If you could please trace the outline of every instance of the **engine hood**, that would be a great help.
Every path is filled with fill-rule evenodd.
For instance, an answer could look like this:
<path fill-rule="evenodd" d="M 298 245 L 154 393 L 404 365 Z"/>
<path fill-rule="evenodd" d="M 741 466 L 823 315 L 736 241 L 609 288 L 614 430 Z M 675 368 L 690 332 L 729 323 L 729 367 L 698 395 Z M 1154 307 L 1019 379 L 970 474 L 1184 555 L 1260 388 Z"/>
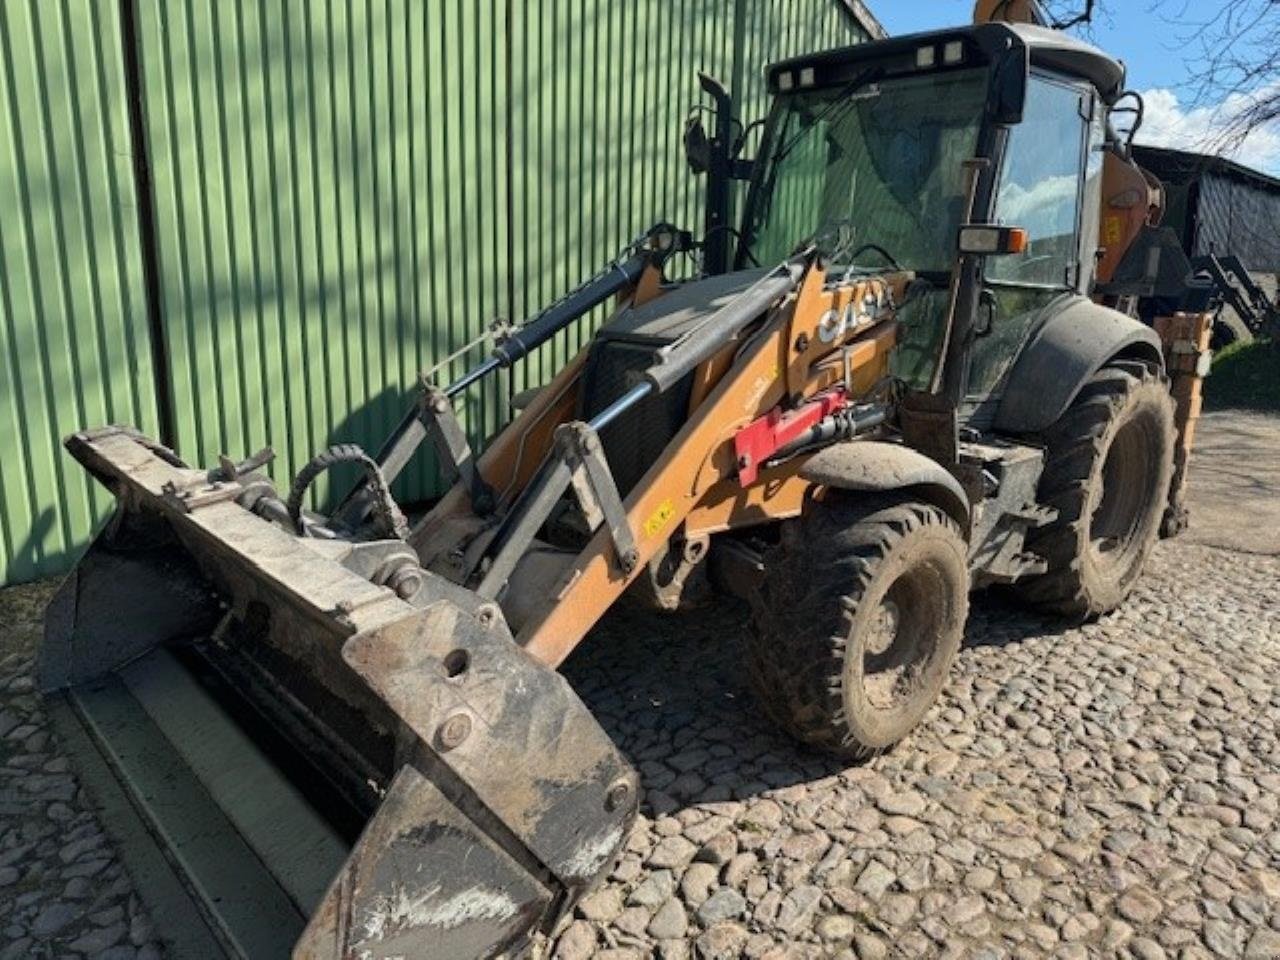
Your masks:
<path fill-rule="evenodd" d="M 617 340 L 661 344 L 675 339 L 710 316 L 761 278 L 768 270 L 752 269 L 688 281 L 667 287 L 662 295 L 638 307 L 624 307 L 600 331 L 598 339 Z"/>

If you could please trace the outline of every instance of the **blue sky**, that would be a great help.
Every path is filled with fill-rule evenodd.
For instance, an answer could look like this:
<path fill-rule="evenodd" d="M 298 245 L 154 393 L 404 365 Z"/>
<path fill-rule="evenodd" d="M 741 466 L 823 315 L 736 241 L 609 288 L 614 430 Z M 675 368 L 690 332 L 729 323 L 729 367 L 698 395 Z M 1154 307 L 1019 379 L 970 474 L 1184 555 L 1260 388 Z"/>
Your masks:
<path fill-rule="evenodd" d="M 1212 153 L 1221 149 L 1213 134 L 1232 105 L 1197 102 L 1196 91 L 1186 86 L 1187 58 L 1198 51 L 1190 39 L 1194 30 L 1186 25 L 1186 18 L 1213 6 L 1218 0 L 1100 0 L 1100 10 L 1091 28 L 1079 28 L 1075 31 L 1126 62 L 1129 86 L 1143 93 L 1147 103 L 1147 120 L 1138 141 Z M 972 15 L 973 0 L 873 0 L 869 5 L 890 33 L 897 35 L 968 23 Z M 1280 127 L 1258 131 L 1230 154 L 1243 163 L 1280 175 Z"/>
<path fill-rule="evenodd" d="M 1130 86 L 1140 89 L 1157 87 L 1172 88 L 1179 84 L 1185 72 L 1180 49 L 1188 31 L 1168 22 L 1168 18 L 1152 16 L 1145 0 L 1112 0 L 1096 18 L 1091 31 L 1091 40 L 1122 60 L 1128 65 Z M 891 34 L 902 34 L 969 23 L 973 7 L 973 0 L 882 0 L 870 6 Z"/>

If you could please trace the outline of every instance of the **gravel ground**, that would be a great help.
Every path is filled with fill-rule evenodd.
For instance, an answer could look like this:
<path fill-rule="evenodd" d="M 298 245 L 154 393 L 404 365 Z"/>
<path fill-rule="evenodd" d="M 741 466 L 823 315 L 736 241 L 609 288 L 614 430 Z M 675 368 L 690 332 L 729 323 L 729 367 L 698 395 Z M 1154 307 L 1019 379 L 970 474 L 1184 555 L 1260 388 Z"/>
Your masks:
<path fill-rule="evenodd" d="M 967 641 L 944 697 L 919 729 L 892 752 L 852 769 L 800 749 L 773 731 L 755 707 L 739 664 L 745 615 L 731 602 L 666 618 L 620 609 L 603 622 L 565 670 L 643 776 L 644 811 L 615 873 L 541 953 L 573 960 L 661 957 L 1173 957 L 1278 958 L 1280 951 L 1280 565 L 1264 530 L 1229 549 L 1185 540 L 1164 544 L 1126 608 L 1094 624 L 1070 630 L 989 595 L 976 597 Z M 55 742 L 31 682 L 31 659 L 48 585 L 0 590 L 0 798 L 0 960 L 19 957 L 158 958 L 151 929 Z M 1221 501 L 1195 514 L 1199 530 L 1214 528 L 1218 509 L 1247 514 L 1255 487 L 1221 496 L 1235 474 L 1221 469 L 1197 474 L 1196 496 Z M 1273 455 L 1280 425 L 1275 420 L 1232 442 L 1233 456 Z"/>
<path fill-rule="evenodd" d="M 1248 552 L 1280 555 L 1280 416 L 1235 411 L 1210 413 L 1203 418 L 1192 463 L 1189 494 L 1193 507 L 1192 526 L 1184 535 L 1184 541 Z"/>

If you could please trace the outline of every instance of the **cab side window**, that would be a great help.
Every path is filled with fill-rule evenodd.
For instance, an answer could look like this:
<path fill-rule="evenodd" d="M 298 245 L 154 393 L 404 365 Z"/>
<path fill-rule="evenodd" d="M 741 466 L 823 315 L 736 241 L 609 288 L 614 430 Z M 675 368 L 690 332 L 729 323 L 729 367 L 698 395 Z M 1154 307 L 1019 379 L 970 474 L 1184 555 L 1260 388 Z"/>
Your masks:
<path fill-rule="evenodd" d="M 1030 243 L 1023 254 L 993 258 L 987 262 L 986 277 L 991 282 L 1060 287 L 1073 286 L 1078 262 L 1082 160 L 1087 124 L 1084 115 L 1085 95 L 1078 88 L 1037 76 L 1029 78 L 1023 122 L 1011 129 L 997 195 L 996 217 L 1002 223 L 1027 229 Z"/>
<path fill-rule="evenodd" d="M 985 332 L 974 341 L 968 374 L 968 398 L 977 404 L 996 393 L 1044 310 L 1074 287 L 1078 268 L 1082 175 L 1085 169 L 1087 95 L 1078 87 L 1033 75 L 1029 80 L 1023 122 L 1011 129 L 999 182 L 995 215 L 1001 223 L 1028 229 L 1029 247 L 1021 254 L 992 257 L 986 261 L 981 322 Z"/>

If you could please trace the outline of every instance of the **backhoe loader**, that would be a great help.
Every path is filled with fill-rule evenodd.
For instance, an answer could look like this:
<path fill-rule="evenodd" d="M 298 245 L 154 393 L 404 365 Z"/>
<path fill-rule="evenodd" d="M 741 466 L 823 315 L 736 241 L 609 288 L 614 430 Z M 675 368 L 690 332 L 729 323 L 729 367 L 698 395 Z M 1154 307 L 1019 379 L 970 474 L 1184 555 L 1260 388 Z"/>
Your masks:
<path fill-rule="evenodd" d="M 743 159 L 727 93 L 704 77 L 717 106 L 713 131 L 691 122 L 685 134 L 690 163 L 710 177 L 705 237 L 657 224 L 594 277 L 505 337 L 466 375 L 447 386 L 426 382 L 399 427 L 376 454 L 345 444 L 322 452 L 281 492 L 264 475 L 271 451 L 200 470 L 128 427 L 83 430 L 65 441 L 68 451 L 118 498 L 117 510 L 51 604 L 39 668 L 82 769 L 175 956 L 374 960 L 510 956 L 557 923 L 611 867 L 637 812 L 641 781 L 556 669 L 623 594 L 666 610 L 711 587 L 745 594 L 754 612 L 744 660 L 767 713 L 800 742 L 856 760 L 889 748 L 919 722 L 938 696 L 961 642 L 971 589 L 1004 583 L 1036 607 L 1081 620 L 1121 605 L 1180 498 L 1207 338 L 1203 316 L 1170 316 L 1155 330 L 1093 299 L 1149 215 L 1150 185 L 1120 148 L 1107 114 L 1123 93 L 1124 68 L 1102 52 L 1046 25 L 1031 3 L 980 3 L 975 25 L 799 57 L 767 68 L 773 103 L 754 159 Z M 517 363 L 568 325 L 609 304 L 612 312 L 582 352 L 519 403 L 519 415 L 477 452 L 454 410 L 471 385 Z M 410 524 L 390 485 L 414 456 L 432 452 L 451 486 L 427 514 Z M 307 508 L 310 485 L 338 463 L 361 479 L 328 515 Z M 687 251 L 702 257 L 698 277 L 669 280 L 671 257 Z M 747 181 L 740 217 L 729 217 L 733 179 Z"/>

